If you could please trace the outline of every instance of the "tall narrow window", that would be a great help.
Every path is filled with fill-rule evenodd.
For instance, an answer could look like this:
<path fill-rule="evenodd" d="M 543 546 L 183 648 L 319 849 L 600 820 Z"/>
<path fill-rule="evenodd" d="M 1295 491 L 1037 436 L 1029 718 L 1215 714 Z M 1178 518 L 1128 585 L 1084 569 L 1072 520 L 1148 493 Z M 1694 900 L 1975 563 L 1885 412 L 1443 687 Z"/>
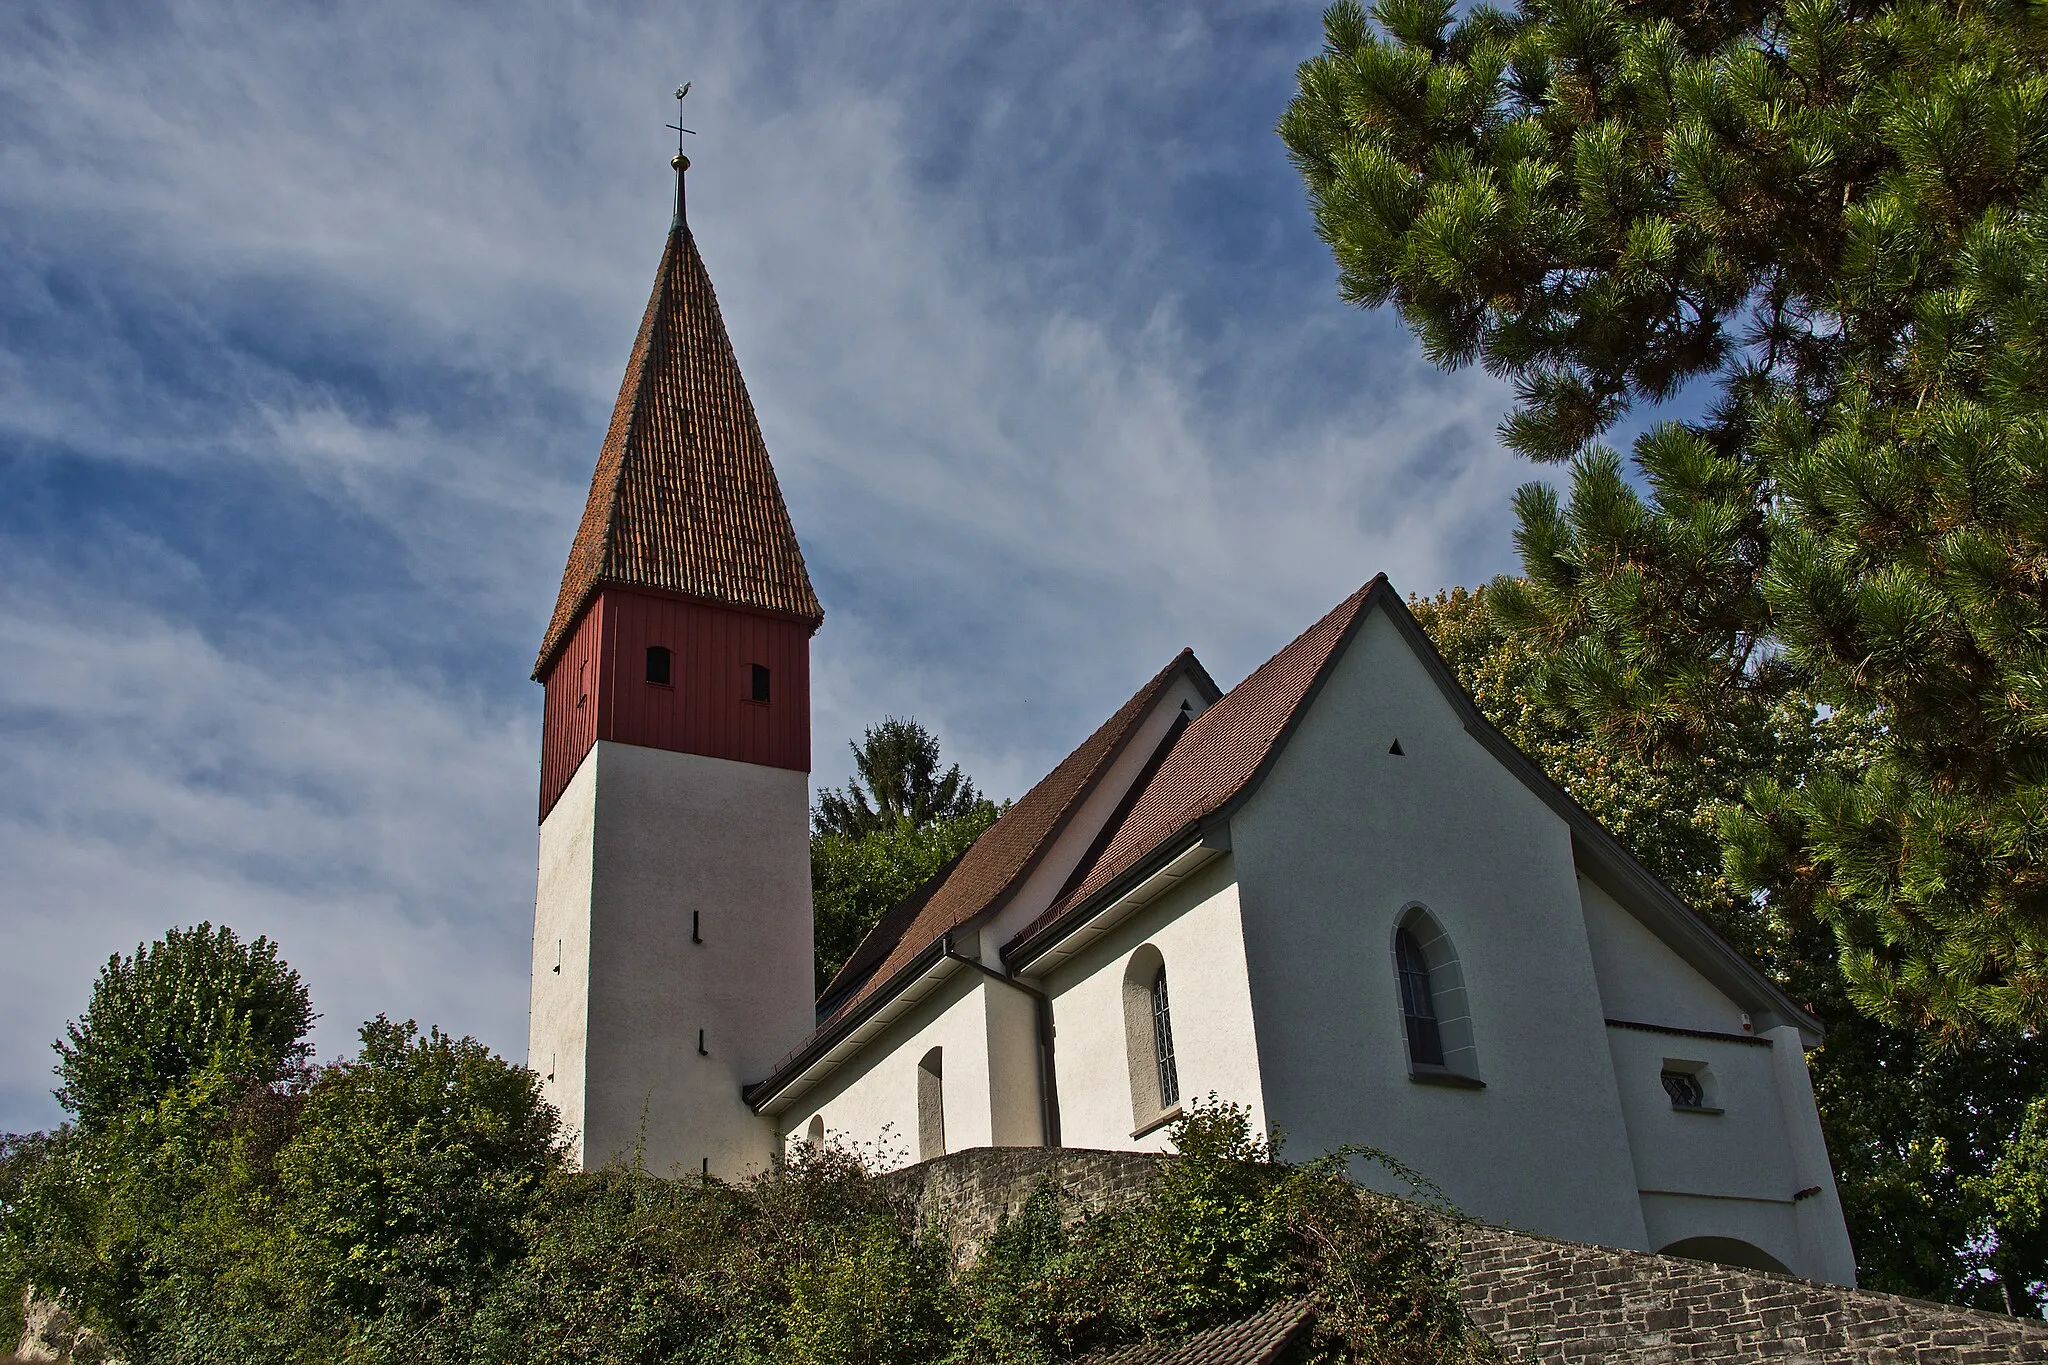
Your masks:
<path fill-rule="evenodd" d="M 770 699 L 770 671 L 765 665 L 753 664 L 749 666 L 749 700 L 760 703 L 767 703 Z"/>
<path fill-rule="evenodd" d="M 1165 964 L 1157 946 L 1147 943 L 1137 948 L 1126 962 L 1122 989 L 1125 1029 L 1125 1040 L 1133 1120 L 1133 1139 L 1153 1132 L 1170 1119 L 1179 1100 L 1180 1089 Z"/>
<path fill-rule="evenodd" d="M 672 684 L 672 653 L 666 646 L 647 646 L 646 653 L 646 681 L 650 684 L 667 686 Z"/>
<path fill-rule="evenodd" d="M 919 1161 L 931 1160 L 946 1154 L 944 1124 L 942 1048 L 934 1047 L 919 1061 L 917 1072 L 917 1105 Z"/>
<path fill-rule="evenodd" d="M 1445 1062 L 1443 1043 L 1432 989 L 1428 964 L 1417 941 L 1408 928 L 1404 927 L 1396 932 L 1395 947 L 1398 982 L 1410 1061 L 1413 1065 L 1441 1067 Z"/>
<path fill-rule="evenodd" d="M 821 1114 L 811 1119 L 807 1129 L 806 1144 L 811 1152 L 815 1154 L 823 1150 L 825 1143 L 825 1125 Z"/>
<path fill-rule="evenodd" d="M 1153 1047 L 1160 1108 L 1168 1108 L 1178 1102 L 1178 1082 L 1173 1043 L 1166 971 L 1163 964 L 1154 977 L 1149 991 L 1153 1026 Z"/>

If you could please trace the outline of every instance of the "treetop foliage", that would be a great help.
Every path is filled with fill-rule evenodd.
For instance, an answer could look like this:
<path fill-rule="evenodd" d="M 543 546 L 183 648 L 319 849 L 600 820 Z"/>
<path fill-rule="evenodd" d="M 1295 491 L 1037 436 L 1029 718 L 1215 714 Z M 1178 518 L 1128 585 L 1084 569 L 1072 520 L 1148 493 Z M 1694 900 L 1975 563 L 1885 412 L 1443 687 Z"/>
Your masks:
<path fill-rule="evenodd" d="M 249 1082 L 271 1082 L 311 1053 L 304 1039 L 315 1017 L 304 982 L 279 958 L 277 946 L 262 936 L 245 945 L 230 928 L 203 923 L 189 929 L 175 929 L 129 956 L 114 954 L 101 969 L 84 1016 L 68 1025 L 66 1038 L 57 1042 L 58 1101 L 86 1128 L 105 1124 L 133 1106 L 153 1103 L 209 1065 L 234 1064 Z"/>
<path fill-rule="evenodd" d="M 915 721 L 891 717 L 866 730 L 863 742 L 852 746 L 857 771 L 842 790 L 824 789 L 814 811 L 811 844 L 816 985 L 821 992 L 884 913 L 960 857 L 1003 811 L 981 794 L 955 763 L 941 773 L 939 740 Z"/>
<path fill-rule="evenodd" d="M 857 771 L 844 788 L 822 790 L 813 816 L 815 832 L 857 839 L 901 824 L 915 828 L 970 814 L 987 802 L 955 763 L 942 774 L 938 739 L 913 719 L 887 718 L 878 725 L 867 728 L 860 744 L 849 742 Z"/>
<path fill-rule="evenodd" d="M 994 821 L 999 809 L 984 801 L 966 813 L 917 826 L 902 824 L 888 826 L 857 838 L 834 834 L 814 834 L 811 841 L 816 986 L 821 991 L 885 913 L 955 862 Z"/>
<path fill-rule="evenodd" d="M 2048 1010 L 2048 435 L 2048 12 L 2025 0 L 1792 0 L 1678 6 L 1663 0 L 1527 0 L 1516 10 L 1388 0 L 1372 10 L 1341 0 L 1281 126 L 1350 300 L 1394 305 L 1440 365 L 1480 364 L 1517 384 L 1503 438 L 1531 459 L 1571 462 L 1569 497 L 1533 484 L 1516 498 L 1525 579 L 1499 584 L 1494 607 L 1551 652 L 1537 696 L 1574 723 L 1656 755 L 1702 751 L 1793 699 L 1864 731 L 1860 762 L 1758 778 L 1720 822 L 1729 877 L 1781 914 L 1826 923 L 1859 1007 L 1963 1037 L 1985 1030 L 2040 1030 Z M 1631 410 L 1676 397 L 1705 408 L 1699 419 L 1653 425 L 1624 457 L 1595 443 Z"/>

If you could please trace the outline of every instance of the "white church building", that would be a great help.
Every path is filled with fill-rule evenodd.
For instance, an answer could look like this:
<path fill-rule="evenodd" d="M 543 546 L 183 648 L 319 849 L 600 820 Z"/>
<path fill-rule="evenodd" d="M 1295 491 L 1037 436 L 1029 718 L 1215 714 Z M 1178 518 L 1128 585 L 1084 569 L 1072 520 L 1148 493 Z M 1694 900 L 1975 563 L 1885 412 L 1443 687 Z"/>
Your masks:
<path fill-rule="evenodd" d="M 735 1178 L 763 1168 L 790 1143 L 844 1142 L 899 1164 L 984 1145 L 1160 1150 L 1184 1105 L 1209 1094 L 1242 1105 L 1296 1157 L 1365 1143 L 1416 1167 L 1468 1215 L 1542 1234 L 1853 1282 L 1854 1263 L 1805 1065 L 1822 1026 L 1719 937 L 1479 714 L 1383 576 L 1365 584 L 1228 692 L 1186 651 L 1145 683 L 956 861 L 886 916 L 815 999 L 809 857 L 809 641 L 823 618 L 702 261 L 684 218 L 680 157 L 675 216 L 535 671 L 546 695 L 529 1058 L 589 1167 L 636 1155 L 653 1171 Z"/>

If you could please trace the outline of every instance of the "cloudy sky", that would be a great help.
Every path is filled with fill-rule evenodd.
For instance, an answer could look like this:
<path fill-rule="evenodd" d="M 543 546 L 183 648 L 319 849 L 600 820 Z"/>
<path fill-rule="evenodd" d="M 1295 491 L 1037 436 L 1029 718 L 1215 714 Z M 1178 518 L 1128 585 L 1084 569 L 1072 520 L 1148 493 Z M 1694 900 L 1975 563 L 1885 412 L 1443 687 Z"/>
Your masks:
<path fill-rule="evenodd" d="M 1272 126 L 1320 32 L 1316 2 L 935 5 L 928 0 L 655 4 L 27 0 L 0 9 L 0 927 L 0 1130 L 52 1123 L 48 1043 L 83 1006 L 97 962 L 175 924 L 207 919 L 276 938 L 313 987 L 323 1056 L 375 1012 L 441 1023 L 523 1059 L 540 691 L 526 679 L 667 224 L 674 85 L 691 79 L 691 212 L 828 618 L 814 645 L 816 779 L 844 780 L 847 738 L 883 714 L 914 715 L 995 795 L 1017 795 L 1184 643 L 1228 686 L 1377 570 L 1411 592 L 1479 581 L 1513 565 L 1507 495 L 1529 473 L 1497 445 L 1504 390 L 1483 375 L 1433 372 L 1392 316 L 1346 309 Z"/>

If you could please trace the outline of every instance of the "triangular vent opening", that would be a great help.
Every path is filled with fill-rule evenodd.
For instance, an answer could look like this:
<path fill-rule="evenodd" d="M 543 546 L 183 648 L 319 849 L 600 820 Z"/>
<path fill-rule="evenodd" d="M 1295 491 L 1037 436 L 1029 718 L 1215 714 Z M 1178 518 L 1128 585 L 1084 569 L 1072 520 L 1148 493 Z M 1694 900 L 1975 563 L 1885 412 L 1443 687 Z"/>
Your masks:
<path fill-rule="evenodd" d="M 1399 740 L 1397 738 L 1391 745 L 1388 751 L 1390 755 L 1399 756 L 1405 756 L 1405 753 Z"/>

